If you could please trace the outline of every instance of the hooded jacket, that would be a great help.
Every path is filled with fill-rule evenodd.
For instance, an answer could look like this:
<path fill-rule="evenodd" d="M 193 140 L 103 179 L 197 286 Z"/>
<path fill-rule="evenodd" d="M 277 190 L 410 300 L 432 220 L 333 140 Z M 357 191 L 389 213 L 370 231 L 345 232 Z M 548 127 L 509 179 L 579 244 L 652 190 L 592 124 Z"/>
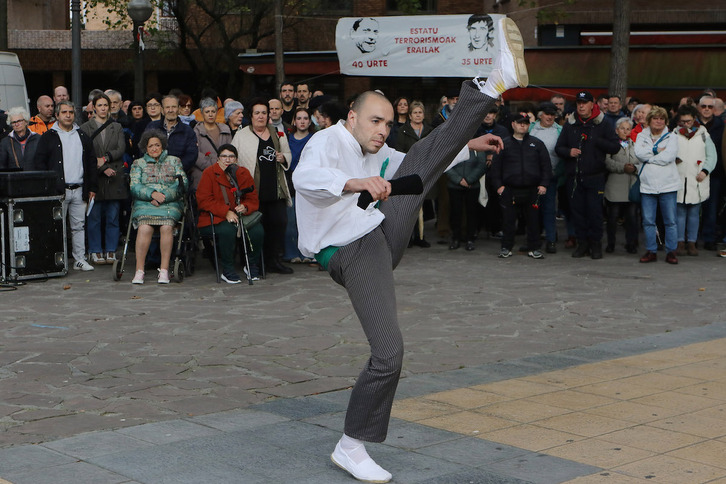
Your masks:
<path fill-rule="evenodd" d="M 575 113 L 570 117 L 563 127 L 555 147 L 555 152 L 565 163 L 565 174 L 569 177 L 584 177 L 598 175 L 604 175 L 606 171 L 605 158 L 607 154 L 616 154 L 620 149 L 620 144 L 613 125 L 606 119 L 595 104 L 590 119 L 583 120 Z M 579 148 L 582 152 L 578 158 L 570 156 L 571 148 Z"/>

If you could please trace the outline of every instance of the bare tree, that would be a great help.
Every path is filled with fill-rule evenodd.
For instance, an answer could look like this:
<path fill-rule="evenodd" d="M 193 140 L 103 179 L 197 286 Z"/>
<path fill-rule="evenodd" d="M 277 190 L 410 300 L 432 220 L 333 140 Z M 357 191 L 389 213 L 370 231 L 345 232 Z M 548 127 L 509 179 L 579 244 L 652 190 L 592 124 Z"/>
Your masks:
<path fill-rule="evenodd" d="M 242 77 L 239 71 L 238 54 L 244 50 L 258 48 L 263 41 L 276 35 L 274 12 L 276 0 L 151 0 L 152 4 L 173 17 L 175 29 L 162 29 L 150 22 L 148 30 L 162 51 L 178 51 L 186 60 L 196 84 L 200 90 L 204 87 L 212 87 L 219 92 L 236 93 L 241 86 Z M 105 22 L 110 28 L 121 28 L 129 22 L 126 12 L 127 0 L 87 0 L 87 7 L 102 6 L 107 12 L 115 14 L 106 17 Z M 301 21 L 301 14 L 316 4 L 314 0 L 289 0 L 281 3 L 280 19 L 286 28 L 293 27 Z"/>
<path fill-rule="evenodd" d="M 624 101 L 627 93 L 628 83 L 628 64 L 629 52 L 630 20 L 631 4 L 630 0 L 615 0 L 614 3 L 613 33 L 612 37 L 610 70 L 609 87 L 609 93 L 620 96 Z"/>

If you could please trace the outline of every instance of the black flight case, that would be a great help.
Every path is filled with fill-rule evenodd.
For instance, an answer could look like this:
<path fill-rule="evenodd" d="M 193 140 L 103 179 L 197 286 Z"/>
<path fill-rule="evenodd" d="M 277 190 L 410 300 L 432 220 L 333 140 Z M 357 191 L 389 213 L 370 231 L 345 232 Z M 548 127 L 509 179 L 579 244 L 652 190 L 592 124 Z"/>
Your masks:
<path fill-rule="evenodd" d="M 64 195 L 55 195 L 55 182 L 58 176 L 53 172 L 0 172 L 0 234 L 1 240 L 0 281 L 7 282 L 62 276 L 66 275 L 68 270 L 67 257 L 66 225 L 63 210 Z"/>

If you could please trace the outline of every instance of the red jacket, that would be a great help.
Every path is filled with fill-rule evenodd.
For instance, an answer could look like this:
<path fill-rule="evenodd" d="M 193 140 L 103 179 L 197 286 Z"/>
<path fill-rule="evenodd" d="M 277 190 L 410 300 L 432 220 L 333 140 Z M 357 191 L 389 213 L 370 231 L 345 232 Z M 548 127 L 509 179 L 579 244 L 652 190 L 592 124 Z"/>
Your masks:
<path fill-rule="evenodd" d="M 235 203 L 235 195 L 230 181 L 217 162 L 203 170 L 202 176 L 197 189 L 196 196 L 199 213 L 198 227 L 210 226 L 209 212 L 213 214 L 215 225 L 225 220 L 228 211 L 234 211 Z M 246 216 L 258 210 L 259 206 L 258 194 L 256 188 L 253 192 L 244 194 L 241 202 L 247 209 Z M 238 167 L 236 174 L 237 182 L 240 190 L 253 185 L 253 178 L 245 167 Z M 229 205 L 226 204 L 222 193 L 222 185 L 226 191 Z"/>

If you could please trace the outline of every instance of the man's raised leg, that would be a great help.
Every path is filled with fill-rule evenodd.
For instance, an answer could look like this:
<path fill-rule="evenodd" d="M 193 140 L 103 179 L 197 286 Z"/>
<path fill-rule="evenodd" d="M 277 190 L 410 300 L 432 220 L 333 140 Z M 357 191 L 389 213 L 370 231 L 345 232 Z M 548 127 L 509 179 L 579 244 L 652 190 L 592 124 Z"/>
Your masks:
<path fill-rule="evenodd" d="M 415 196 L 393 197 L 385 202 L 381 203 L 380 210 L 387 216 L 382 225 L 392 253 L 393 266 L 396 267 L 402 256 L 419 210 L 426 196 L 441 175 L 472 137 L 499 95 L 509 89 L 520 86 L 525 88 L 529 80 L 524 58 L 524 53 L 522 36 L 513 20 L 505 17 L 499 21 L 497 32 L 499 50 L 494 69 L 485 83 L 477 80 L 463 82 L 460 94 L 459 101 L 448 120 L 431 132 L 427 137 L 413 145 L 394 176 L 396 178 L 417 173 L 423 181 L 423 194 Z"/>

